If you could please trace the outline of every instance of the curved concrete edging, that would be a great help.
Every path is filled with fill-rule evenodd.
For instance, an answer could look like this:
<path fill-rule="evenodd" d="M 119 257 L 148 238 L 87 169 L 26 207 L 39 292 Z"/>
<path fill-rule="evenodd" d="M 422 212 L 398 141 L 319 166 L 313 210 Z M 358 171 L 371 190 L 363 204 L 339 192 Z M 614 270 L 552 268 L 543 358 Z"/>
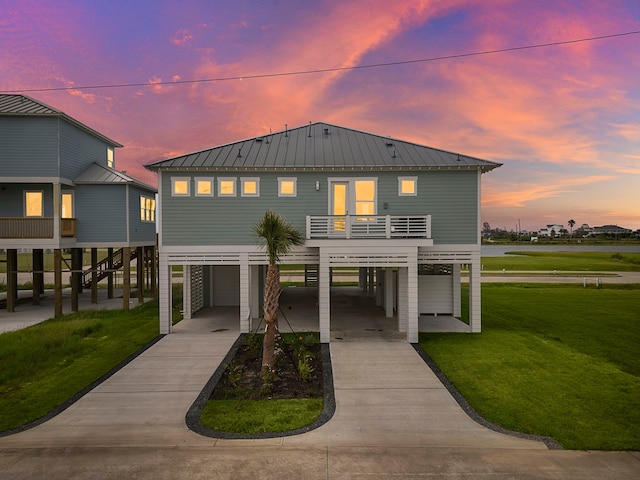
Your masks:
<path fill-rule="evenodd" d="M 411 344 L 418 354 L 437 377 L 468 416 L 474 421 L 484 427 L 496 432 L 519 438 L 543 442 L 549 449 L 562 450 L 563 448 L 556 440 L 551 437 L 524 433 L 506 429 L 487 420 L 476 411 L 459 392 L 453 384 L 439 368 L 427 353 L 422 349 L 418 343 Z"/>
<path fill-rule="evenodd" d="M 162 334 L 156 337 L 138 350 L 127 357 L 117 365 L 86 387 L 56 407 L 43 416 L 35 420 L 17 428 L 0 432 L 0 437 L 3 437 L 19 433 L 36 427 L 46 422 L 61 413 L 79 400 L 95 388 L 107 380 L 127 365 L 166 336 Z"/>
<path fill-rule="evenodd" d="M 217 384 L 222 377 L 227 367 L 234 357 L 237 351 L 244 342 L 247 334 L 241 334 L 187 412 L 185 420 L 188 428 L 194 432 L 207 437 L 225 439 L 260 439 L 284 437 L 297 435 L 314 430 L 325 424 L 333 417 L 336 407 L 330 351 L 328 343 L 321 343 L 323 378 L 323 388 L 324 392 L 323 399 L 324 406 L 320 416 L 311 424 L 302 428 L 281 432 L 269 432 L 254 434 L 242 434 L 219 431 L 205 426 L 200 422 L 200 415 Z"/>

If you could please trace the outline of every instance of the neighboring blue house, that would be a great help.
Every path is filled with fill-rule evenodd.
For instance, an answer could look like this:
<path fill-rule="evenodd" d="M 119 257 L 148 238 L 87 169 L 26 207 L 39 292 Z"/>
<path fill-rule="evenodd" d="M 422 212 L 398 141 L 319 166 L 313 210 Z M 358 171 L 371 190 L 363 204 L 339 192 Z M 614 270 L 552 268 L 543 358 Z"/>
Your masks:
<path fill-rule="evenodd" d="M 279 213 L 306 235 L 306 243 L 281 259 L 283 263 L 301 264 L 318 276 L 318 327 L 322 342 L 329 342 L 331 329 L 330 282 L 332 267 L 360 267 L 362 278 L 375 288 L 388 317 L 398 316 L 398 331 L 405 332 L 409 343 L 418 341 L 418 321 L 420 314 L 460 315 L 460 265 L 470 265 L 469 332 L 481 331 L 480 292 L 480 176 L 501 164 L 325 123 L 316 123 L 161 161 L 146 166 L 159 174 L 159 249 L 160 333 L 171 333 L 171 299 L 170 278 L 172 265 L 183 265 L 185 282 L 184 311 L 187 316 L 205 306 L 238 305 L 240 331 L 249 332 L 251 320 L 260 316 L 261 283 L 267 259 L 263 248 L 258 245 L 251 229 L 269 208 Z"/>
<path fill-rule="evenodd" d="M 60 111 L 24 95 L 0 94 L 0 250 L 6 250 L 8 292 L 7 309 L 13 311 L 17 270 L 16 255 L 19 248 L 33 251 L 33 277 L 36 297 L 42 291 L 43 250 L 52 250 L 60 258 L 65 250 L 71 254 L 75 303 L 83 284 L 95 283 L 104 277 L 111 277 L 113 270 L 129 265 L 123 259 L 135 257 L 152 265 L 155 254 L 155 189 L 115 169 L 116 165 L 115 150 L 121 145 Z M 109 256 L 105 261 L 91 266 L 97 275 L 82 271 L 82 252 L 83 248 L 108 248 Z"/>

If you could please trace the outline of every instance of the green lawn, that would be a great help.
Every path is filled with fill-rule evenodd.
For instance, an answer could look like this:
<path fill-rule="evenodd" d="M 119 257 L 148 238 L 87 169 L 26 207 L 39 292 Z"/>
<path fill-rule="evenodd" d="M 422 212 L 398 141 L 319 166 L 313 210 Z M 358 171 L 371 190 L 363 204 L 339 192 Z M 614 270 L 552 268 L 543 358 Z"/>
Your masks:
<path fill-rule="evenodd" d="M 306 399 L 284 400 L 216 400 L 208 401 L 201 415 L 201 422 L 208 427 L 221 431 L 233 433 L 254 434 L 268 432 L 283 432 L 300 428 L 310 425 L 318 418 L 323 409 L 323 398 L 307 398 Z"/>
<path fill-rule="evenodd" d="M 640 254 L 588 252 L 530 252 L 524 251 L 511 253 L 505 256 L 497 257 L 482 257 L 483 270 L 530 270 L 551 271 L 555 270 L 562 271 L 592 272 L 615 271 L 625 272 L 630 271 L 640 271 Z"/>
<path fill-rule="evenodd" d="M 19 331 L 0 334 L 0 426 L 0 431 L 16 428 L 41 417 L 89 385 L 153 339 L 158 336 L 158 307 L 151 302 L 131 310 L 95 311 L 86 311 L 63 316 Z"/>
<path fill-rule="evenodd" d="M 640 450 L 640 285 L 609 286 L 603 289 L 584 288 L 580 285 L 500 284 L 484 284 L 482 288 L 482 311 L 483 333 L 478 335 L 442 334 L 421 334 L 420 344 L 474 408 L 487 419 L 509 429 L 553 437 L 568 449 Z"/>

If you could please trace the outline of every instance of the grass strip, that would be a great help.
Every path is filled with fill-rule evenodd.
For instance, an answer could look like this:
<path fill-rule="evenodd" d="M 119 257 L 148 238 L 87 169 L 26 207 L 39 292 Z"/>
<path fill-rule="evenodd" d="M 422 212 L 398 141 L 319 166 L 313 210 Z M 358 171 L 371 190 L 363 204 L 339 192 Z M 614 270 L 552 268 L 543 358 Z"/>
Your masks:
<path fill-rule="evenodd" d="M 547 252 L 524 251 L 520 252 L 509 252 L 506 256 L 494 257 L 482 257 L 481 262 L 484 270 L 494 271 L 511 270 L 565 271 L 586 272 L 600 272 L 604 271 L 627 272 L 635 272 L 640 271 L 640 254 L 628 253 L 588 252 Z"/>
<path fill-rule="evenodd" d="M 204 426 L 215 430 L 232 433 L 255 434 L 269 432 L 284 432 L 304 427 L 313 423 L 321 414 L 323 407 L 323 400 L 319 397 L 309 399 L 279 400 L 209 400 L 201 413 L 201 421 Z"/>

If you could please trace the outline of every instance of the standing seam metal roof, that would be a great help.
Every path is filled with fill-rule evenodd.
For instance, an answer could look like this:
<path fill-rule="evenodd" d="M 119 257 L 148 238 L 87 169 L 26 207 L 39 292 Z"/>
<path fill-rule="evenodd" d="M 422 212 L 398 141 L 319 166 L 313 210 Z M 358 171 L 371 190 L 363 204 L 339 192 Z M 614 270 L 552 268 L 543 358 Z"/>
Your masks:
<path fill-rule="evenodd" d="M 56 109 L 25 95 L 7 94 L 0 94 L 0 116 L 48 116 L 61 118 L 74 125 L 99 138 L 106 143 L 114 147 L 124 147 L 121 144 L 96 131 L 61 111 Z"/>
<path fill-rule="evenodd" d="M 259 169 L 275 169 L 282 170 L 303 169 L 348 170 L 389 169 L 403 170 L 412 169 L 480 169 L 484 172 L 497 168 L 502 164 L 413 143 L 325 123 L 319 122 L 304 126 L 252 138 L 148 164 L 146 168 L 153 170 L 170 169 L 254 170 Z"/>
<path fill-rule="evenodd" d="M 158 190 L 153 187 L 143 183 L 131 177 L 124 173 L 109 167 L 94 162 L 90 167 L 75 178 L 74 183 L 79 185 L 82 184 L 132 184 L 149 191 L 155 192 Z"/>

